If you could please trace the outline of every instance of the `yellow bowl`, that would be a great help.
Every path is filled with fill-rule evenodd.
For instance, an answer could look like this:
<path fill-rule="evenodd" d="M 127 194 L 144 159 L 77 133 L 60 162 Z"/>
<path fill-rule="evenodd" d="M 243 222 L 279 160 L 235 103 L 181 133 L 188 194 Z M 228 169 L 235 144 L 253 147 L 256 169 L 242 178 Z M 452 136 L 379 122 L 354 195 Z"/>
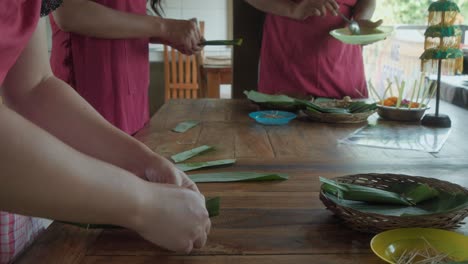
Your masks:
<path fill-rule="evenodd" d="M 352 35 L 348 29 L 346 28 L 337 29 L 330 31 L 330 34 L 337 39 L 344 43 L 351 44 L 361 45 L 365 45 L 380 41 L 385 39 L 392 34 L 393 30 L 393 26 L 381 26 L 376 29 L 380 31 L 378 33 L 368 34 Z"/>
<path fill-rule="evenodd" d="M 453 232 L 439 229 L 425 228 L 401 228 L 387 231 L 380 233 L 373 237 L 371 244 L 372 251 L 383 260 L 389 263 L 396 263 L 395 260 L 401 256 L 405 250 L 408 251 L 427 248 L 427 241 L 439 252 L 448 254 L 449 257 L 455 261 L 468 261 L 468 236 Z"/>

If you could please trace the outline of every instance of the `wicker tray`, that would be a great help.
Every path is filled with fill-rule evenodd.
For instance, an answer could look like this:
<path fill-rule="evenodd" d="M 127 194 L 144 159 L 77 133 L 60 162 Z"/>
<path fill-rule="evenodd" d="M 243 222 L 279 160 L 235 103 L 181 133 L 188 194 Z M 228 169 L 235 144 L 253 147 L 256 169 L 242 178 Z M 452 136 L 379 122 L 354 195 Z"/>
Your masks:
<path fill-rule="evenodd" d="M 359 123 L 366 122 L 369 116 L 375 113 L 375 110 L 371 111 L 358 113 L 348 114 L 324 113 L 319 113 L 307 110 L 302 110 L 303 112 L 310 120 L 319 122 L 330 123 Z M 349 102 L 341 100 L 332 100 L 334 101 L 315 103 L 322 107 L 327 107 L 346 108 L 349 106 Z"/>
<path fill-rule="evenodd" d="M 321 190 L 320 195 L 320 199 L 326 207 L 342 219 L 351 228 L 362 232 L 371 233 L 376 233 L 387 230 L 399 228 L 408 228 L 413 227 L 430 228 L 453 229 L 460 227 L 464 223 L 462 222 L 468 215 L 468 208 L 457 210 L 442 214 L 436 214 L 406 217 L 391 216 L 372 213 L 366 213 L 339 205 L 326 197 Z M 358 174 L 334 178 L 338 182 L 362 185 L 376 188 L 385 189 L 393 183 L 424 183 L 439 190 L 449 192 L 463 192 L 468 194 L 468 189 L 452 183 L 431 178 L 393 174 Z"/>

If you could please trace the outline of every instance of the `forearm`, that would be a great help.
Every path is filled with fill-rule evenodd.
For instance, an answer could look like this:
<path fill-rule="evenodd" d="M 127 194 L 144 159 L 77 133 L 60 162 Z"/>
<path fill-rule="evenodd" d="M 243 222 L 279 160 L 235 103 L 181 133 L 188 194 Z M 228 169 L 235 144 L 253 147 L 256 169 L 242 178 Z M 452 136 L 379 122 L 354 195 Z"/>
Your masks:
<path fill-rule="evenodd" d="M 128 172 L 106 163 L 99 161 L 74 150 L 4 106 L 0 106 L 0 122 L 3 126 L 0 130 L 0 197 L 0 209 L 16 213 L 69 221 L 77 221 L 87 223 L 103 223 L 120 225 L 131 228 L 138 214 L 140 197 L 146 183 Z"/>
<path fill-rule="evenodd" d="M 58 26 L 63 30 L 68 32 L 72 32 L 87 36 L 110 39 L 146 38 L 164 35 L 165 29 L 164 19 L 159 17 L 121 12 L 89 0 L 65 0 L 62 5 L 53 13 L 54 19 Z"/>
<path fill-rule="evenodd" d="M 247 2 L 251 5 L 257 9 L 266 13 L 270 13 L 276 15 L 288 17 L 292 16 L 293 11 L 297 4 L 294 1 L 288 0 L 244 0 Z"/>
<path fill-rule="evenodd" d="M 358 2 L 354 8 L 353 12 L 353 16 L 355 20 L 370 20 L 372 17 L 375 11 L 376 7 L 376 0 L 358 0 Z"/>
<path fill-rule="evenodd" d="M 113 164 L 141 176 L 145 173 L 138 171 L 139 168 L 143 169 L 147 156 L 151 155 L 150 151 L 147 147 L 110 124 L 103 118 L 69 86 L 60 80 L 54 77 L 49 77 L 41 82 L 39 85 L 32 89 L 19 100 L 13 100 L 10 104 L 12 108 L 24 117 L 50 133 L 72 147 L 86 154 L 101 160 Z M 5 98 L 9 103 L 9 97 Z"/>

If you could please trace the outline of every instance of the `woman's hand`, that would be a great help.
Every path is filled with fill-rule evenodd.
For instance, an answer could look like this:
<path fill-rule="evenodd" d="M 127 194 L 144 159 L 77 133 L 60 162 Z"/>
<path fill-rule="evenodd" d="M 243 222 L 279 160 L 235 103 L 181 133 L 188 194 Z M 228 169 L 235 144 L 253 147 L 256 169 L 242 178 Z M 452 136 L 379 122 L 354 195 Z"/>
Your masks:
<path fill-rule="evenodd" d="M 191 55 L 202 50 L 202 47 L 198 44 L 202 42 L 202 37 L 199 29 L 195 20 L 160 19 L 162 20 L 159 22 L 163 24 L 163 34 L 156 39 L 151 39 L 151 42 L 155 42 L 165 44 L 170 46 L 174 48 L 187 55 Z"/>
<path fill-rule="evenodd" d="M 144 170 L 142 171 L 143 175 L 138 175 L 142 178 L 152 182 L 167 184 L 173 184 L 185 188 L 187 188 L 198 193 L 199 191 L 195 183 L 183 172 L 174 166 L 171 162 L 164 158 L 155 154 L 152 154 L 149 159 L 145 166 Z"/>
<path fill-rule="evenodd" d="M 291 13 L 290 17 L 294 19 L 300 20 L 304 20 L 311 16 L 325 16 L 329 12 L 334 15 L 337 15 L 336 11 L 339 7 L 338 3 L 334 0 L 304 0 L 295 4 L 290 13 Z"/>
<path fill-rule="evenodd" d="M 208 211 L 206 210 L 204 197 L 199 193 L 188 189 L 179 187 L 172 185 L 164 185 L 149 183 L 145 182 L 141 194 L 141 198 L 137 215 L 131 221 L 130 228 L 135 230 L 144 238 L 160 246 L 170 250 L 178 252 L 189 253 L 194 248 L 200 248 L 205 245 L 211 226 Z"/>

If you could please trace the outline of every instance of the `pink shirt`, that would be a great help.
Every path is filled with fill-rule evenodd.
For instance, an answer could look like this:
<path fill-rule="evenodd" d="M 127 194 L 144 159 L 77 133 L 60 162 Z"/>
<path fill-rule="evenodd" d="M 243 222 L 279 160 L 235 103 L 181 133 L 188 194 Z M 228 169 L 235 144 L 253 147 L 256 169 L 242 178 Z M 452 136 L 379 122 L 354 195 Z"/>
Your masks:
<path fill-rule="evenodd" d="M 2 84 L 9 70 L 14 64 L 27 44 L 37 25 L 40 13 L 41 1 L 17 0 L 1 0 L 0 3 L 0 79 L 0 85 Z"/>
<path fill-rule="evenodd" d="M 51 65 L 55 75 L 69 84 L 83 97 L 102 115 L 111 123 L 130 134 L 137 132 L 149 119 L 149 104 L 148 100 L 149 72 L 148 47 L 149 39 L 131 39 L 115 40 L 99 39 L 61 31 L 50 16 L 53 34 L 53 39 L 51 59 Z M 96 0 L 95 2 L 120 11 L 139 14 L 146 14 L 146 0 Z"/>
<path fill-rule="evenodd" d="M 356 98 L 362 97 L 356 90 L 367 97 L 367 93 L 361 46 L 345 44 L 335 39 L 329 34 L 331 30 L 344 27 L 345 23 L 341 17 L 329 15 L 325 17 L 311 17 L 303 21 L 299 21 L 274 15 L 268 14 L 265 21 L 264 28 L 260 64 L 259 91 L 272 94 L 281 93 L 296 94 L 308 94 L 319 97 L 341 98 L 345 96 Z M 336 0 L 340 5 L 340 10 L 348 17 L 352 8 L 359 0 Z"/>

